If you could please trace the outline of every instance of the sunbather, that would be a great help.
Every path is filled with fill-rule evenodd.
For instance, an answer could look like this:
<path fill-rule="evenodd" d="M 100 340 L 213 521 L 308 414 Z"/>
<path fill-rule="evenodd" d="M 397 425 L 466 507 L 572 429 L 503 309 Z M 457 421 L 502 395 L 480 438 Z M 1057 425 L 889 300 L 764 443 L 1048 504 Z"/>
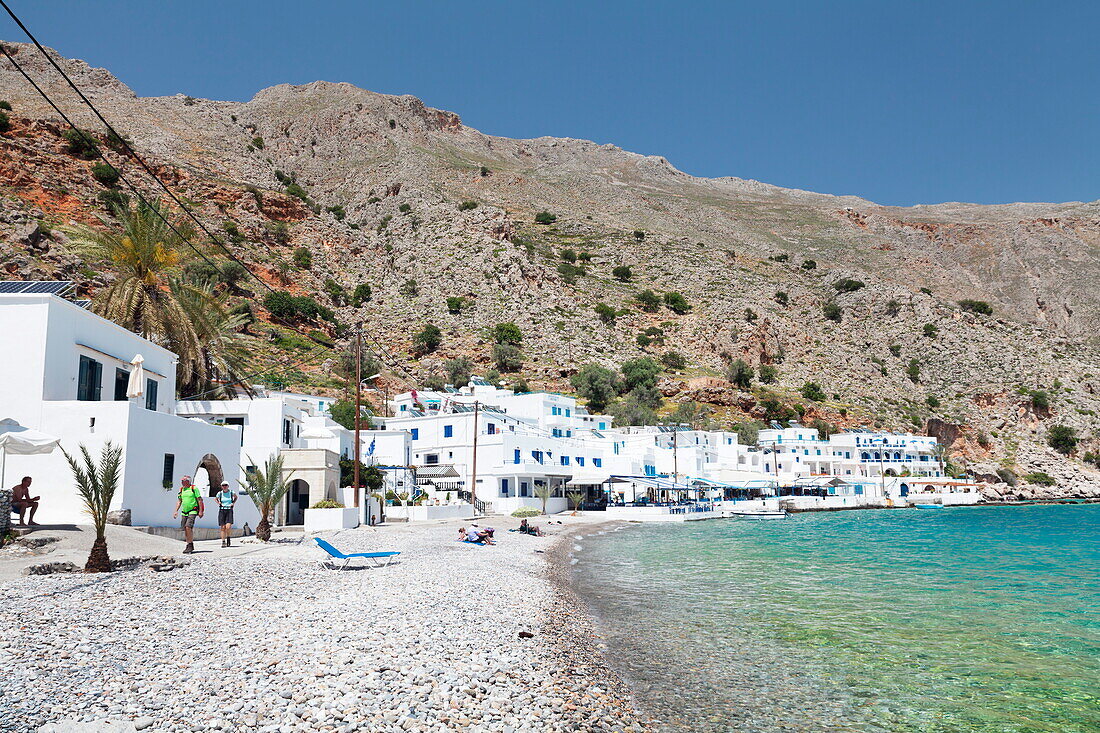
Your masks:
<path fill-rule="evenodd" d="M 527 519 L 523 518 L 521 522 L 518 532 L 535 536 L 542 536 L 542 530 L 536 526 L 529 524 Z"/>

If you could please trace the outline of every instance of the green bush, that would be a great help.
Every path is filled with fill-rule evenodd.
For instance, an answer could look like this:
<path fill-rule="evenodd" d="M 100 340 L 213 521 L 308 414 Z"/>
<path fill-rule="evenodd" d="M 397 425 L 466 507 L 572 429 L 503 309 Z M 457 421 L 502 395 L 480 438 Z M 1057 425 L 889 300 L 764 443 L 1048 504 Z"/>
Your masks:
<path fill-rule="evenodd" d="M 737 359 L 729 363 L 726 368 L 725 373 L 726 379 L 739 388 L 743 390 L 748 390 L 751 386 L 755 374 L 753 369 L 748 363 L 741 359 Z"/>
<path fill-rule="evenodd" d="M 467 211 L 475 209 L 479 206 L 478 201 L 468 200 L 460 203 L 458 207 L 459 211 Z"/>
<path fill-rule="evenodd" d="M 99 149 L 97 143 L 90 133 L 74 128 L 69 128 L 62 134 L 67 143 L 66 151 L 71 154 L 86 160 L 91 160 L 99 157 Z"/>
<path fill-rule="evenodd" d="M 842 310 L 838 303 L 834 301 L 829 301 L 823 305 L 823 313 L 826 319 L 837 322 L 841 321 L 842 315 Z"/>
<path fill-rule="evenodd" d="M 612 269 L 612 275 L 617 279 L 623 282 L 631 281 L 633 274 L 629 265 L 619 265 Z"/>
<path fill-rule="evenodd" d="M 1040 411 L 1044 411 L 1050 409 L 1050 400 L 1048 392 L 1041 390 L 1035 390 L 1030 393 L 1030 403 L 1033 409 Z"/>
<path fill-rule="evenodd" d="M 900 357 L 901 353 L 901 346 L 897 344 L 889 345 L 889 350 L 891 354 L 895 357 Z"/>
<path fill-rule="evenodd" d="M 406 214 L 412 211 L 412 206 L 408 203 L 403 203 L 398 207 L 400 213 Z"/>
<path fill-rule="evenodd" d="M 681 353 L 674 351 L 669 351 L 660 356 L 660 361 L 665 368 L 675 371 L 683 370 L 687 365 L 687 360 Z"/>
<path fill-rule="evenodd" d="M 1026 474 L 1023 478 L 1028 483 L 1041 486 L 1054 486 L 1057 481 L 1046 472 L 1037 471 Z"/>
<path fill-rule="evenodd" d="M 933 395 L 929 395 L 926 399 L 926 403 L 930 408 L 935 409 L 940 407 L 941 403 L 939 399 Z"/>
<path fill-rule="evenodd" d="M 347 299 L 347 294 L 344 287 L 331 278 L 326 278 L 323 285 L 325 292 L 330 298 L 334 305 L 339 306 L 343 305 Z"/>
<path fill-rule="evenodd" d="M 11 130 L 11 126 L 10 119 L 7 113 L 3 111 L 0 111 L 0 133 L 5 133 Z"/>
<path fill-rule="evenodd" d="M 854 292 L 864 287 L 865 284 L 861 281 L 848 278 L 837 280 L 833 285 L 834 289 L 839 293 L 849 293 Z"/>
<path fill-rule="evenodd" d="M 300 199 L 307 202 L 309 198 L 305 189 L 296 182 L 293 182 L 284 189 L 286 194 Z"/>
<path fill-rule="evenodd" d="M 7 111 L 12 111 L 12 107 L 10 103 L 6 100 L 0 100 L 0 110 Z"/>
<path fill-rule="evenodd" d="M 566 262 L 562 262 L 557 266 L 557 270 L 565 283 L 570 284 L 575 284 L 577 276 L 584 276 L 586 272 L 585 268 Z"/>
<path fill-rule="evenodd" d="M 299 247 L 294 250 L 292 258 L 295 266 L 300 269 L 309 270 L 312 268 L 312 256 L 310 251 L 305 247 Z"/>
<path fill-rule="evenodd" d="M 916 358 L 912 358 L 909 363 L 906 370 L 907 375 L 913 383 L 917 383 L 920 378 L 920 363 Z"/>
<path fill-rule="evenodd" d="M 806 382 L 800 390 L 800 393 L 805 399 L 813 401 L 820 402 L 827 400 L 827 395 L 817 382 Z"/>
<path fill-rule="evenodd" d="M 785 253 L 781 254 L 769 256 L 769 260 L 776 262 L 787 262 L 789 259 L 789 255 Z"/>
<path fill-rule="evenodd" d="M 222 226 L 230 242 L 234 244 L 241 244 L 245 239 L 244 235 L 240 231 L 238 225 L 232 221 L 224 221 Z"/>
<path fill-rule="evenodd" d="M 575 250 L 569 248 L 565 248 L 560 251 L 560 257 L 563 261 L 571 263 L 575 263 L 577 260 L 577 256 Z"/>
<path fill-rule="evenodd" d="M 993 311 L 992 307 L 988 302 L 971 299 L 964 299 L 957 302 L 962 310 L 978 314 L 988 315 L 992 315 Z"/>
<path fill-rule="evenodd" d="M 924 336 L 930 338 L 935 338 L 938 333 L 938 327 L 931 323 L 923 324 L 922 331 Z"/>
<path fill-rule="evenodd" d="M 369 284 L 359 283 L 354 290 L 351 299 L 351 305 L 354 307 L 358 307 L 370 301 L 372 297 L 372 291 Z"/>
<path fill-rule="evenodd" d="M 265 145 L 264 140 L 261 136 L 255 136 L 251 142 L 252 146 L 259 150 L 263 150 Z"/>
<path fill-rule="evenodd" d="M 646 235 L 645 231 L 639 230 L 635 230 L 633 233 L 635 240 L 640 241 L 645 239 Z"/>
<path fill-rule="evenodd" d="M 113 213 L 120 211 L 125 211 L 129 206 L 129 197 L 118 189 L 108 189 L 98 193 L 97 198 L 104 204 L 107 209 Z"/>
<path fill-rule="evenodd" d="M 454 314 L 460 314 L 466 303 L 466 299 L 459 296 L 454 296 L 446 298 L 446 306 L 449 313 Z"/>
<path fill-rule="evenodd" d="M 315 509 L 342 509 L 346 507 L 342 503 L 329 499 L 324 499 L 315 503 L 308 508 Z"/>
<path fill-rule="evenodd" d="M 787 292 L 783 291 L 776 291 L 774 298 L 776 302 L 783 306 L 787 306 L 789 303 L 789 296 Z"/>
<path fill-rule="evenodd" d="M 511 516 L 518 518 L 529 518 L 539 516 L 541 515 L 541 511 L 534 507 L 526 507 L 521 507 L 512 512 Z"/>
<path fill-rule="evenodd" d="M 666 292 L 663 298 L 665 305 L 674 312 L 680 315 L 688 313 L 693 308 L 679 292 Z"/>
<path fill-rule="evenodd" d="M 759 367 L 758 375 L 761 383 L 768 384 L 775 383 L 778 379 L 778 370 L 776 366 L 769 364 L 764 364 Z"/>
<path fill-rule="evenodd" d="M 809 271 L 817 268 L 817 264 L 816 260 L 810 259 L 805 259 L 801 265 L 802 269 Z"/>
<path fill-rule="evenodd" d="M 634 299 L 642 310 L 646 312 L 656 312 L 661 304 L 661 298 L 650 289 L 646 289 L 637 293 L 634 297 Z"/>
<path fill-rule="evenodd" d="M 434 352 L 439 346 L 441 342 L 442 334 L 441 330 L 433 324 L 429 323 L 418 333 L 414 336 L 413 343 L 413 351 L 419 355 L 423 355 Z"/>
<path fill-rule="evenodd" d="M 325 208 L 330 213 L 339 221 L 343 221 L 346 217 L 346 211 L 342 205 L 336 205 Z"/>
<path fill-rule="evenodd" d="M 111 187 L 116 186 L 120 178 L 120 174 L 114 166 L 102 162 L 98 162 L 92 165 L 91 171 L 94 178 L 100 183 L 106 186 Z"/>
<path fill-rule="evenodd" d="M 758 320 L 758 316 L 754 310 L 750 308 L 746 308 L 744 312 L 744 317 L 747 323 L 753 323 Z"/>
<path fill-rule="evenodd" d="M 1052 427 L 1048 430 L 1047 437 L 1048 445 L 1060 453 L 1067 455 L 1075 450 L 1078 440 L 1075 429 L 1069 426 L 1061 425 L 1057 425 Z"/>
<path fill-rule="evenodd" d="M 443 367 L 448 382 L 458 389 L 468 385 L 472 374 L 473 365 L 469 358 L 465 357 L 458 357 L 444 362 Z"/>
<path fill-rule="evenodd" d="M 128 137 L 124 135 L 119 135 L 115 130 L 109 130 L 105 136 L 105 141 L 108 147 L 120 155 L 124 155 L 128 152 L 127 148 L 132 147 L 132 143 Z"/>
<path fill-rule="evenodd" d="M 418 296 L 419 294 L 418 284 L 416 280 L 410 278 L 405 280 L 399 288 L 399 292 L 402 296 L 410 299 Z"/>
<path fill-rule="evenodd" d="M 522 340 L 522 332 L 516 324 L 509 322 L 496 324 L 492 330 L 492 337 L 495 343 L 502 344 L 519 344 Z"/>
<path fill-rule="evenodd" d="M 609 325 L 614 323 L 617 315 L 616 309 L 603 302 L 599 302 L 593 307 L 600 320 L 604 323 Z"/>
<path fill-rule="evenodd" d="M 538 213 L 537 213 L 534 219 L 535 223 L 546 225 L 552 224 L 557 220 L 557 216 L 547 211 L 543 211 Z"/>
<path fill-rule="evenodd" d="M 511 373 L 519 372 L 522 367 L 522 353 L 520 349 L 517 345 L 508 343 L 498 343 L 493 345 L 491 356 L 496 367 L 500 372 Z"/>

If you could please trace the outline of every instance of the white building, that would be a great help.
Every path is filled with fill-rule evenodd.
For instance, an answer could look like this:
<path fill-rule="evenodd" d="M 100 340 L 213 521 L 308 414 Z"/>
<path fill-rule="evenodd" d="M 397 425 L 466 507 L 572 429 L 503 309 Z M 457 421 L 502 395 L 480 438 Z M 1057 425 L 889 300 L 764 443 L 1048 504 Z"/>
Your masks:
<path fill-rule="evenodd" d="M 240 458 L 240 436 L 231 429 L 188 420 L 176 415 L 176 357 L 171 352 L 57 295 L 42 293 L 0 294 L 0 350 L 6 355 L 0 362 L 0 418 L 11 417 L 22 425 L 59 438 L 61 447 L 74 456 L 84 444 L 96 459 L 107 440 L 124 449 L 121 481 L 111 509 L 130 509 L 133 525 L 170 526 L 181 476 L 190 474 L 205 493 L 216 492 L 223 478 L 237 489 Z M 8 456 L 3 480 L 10 488 L 24 475 L 33 477 L 32 494 L 43 497 L 36 520 L 41 523 L 88 523 L 70 469 L 60 450 L 46 455 Z M 146 379 L 143 397 L 129 399 L 125 393 L 134 357 L 143 356 Z M 236 524 L 256 523 L 257 515 L 250 500 L 237 503 Z M 217 512 L 209 510 L 198 526 L 216 526 Z"/>

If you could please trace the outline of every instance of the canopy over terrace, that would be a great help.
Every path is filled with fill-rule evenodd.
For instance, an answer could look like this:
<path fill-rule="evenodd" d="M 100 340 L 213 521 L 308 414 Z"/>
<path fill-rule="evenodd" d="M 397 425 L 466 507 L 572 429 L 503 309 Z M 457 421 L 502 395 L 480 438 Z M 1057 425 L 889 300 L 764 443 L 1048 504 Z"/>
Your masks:
<path fill-rule="evenodd" d="M 855 485 L 851 482 L 835 476 L 812 476 L 795 479 L 790 486 L 792 496 L 802 495 L 817 496 L 824 496 L 828 494 L 843 493 L 848 492 L 837 490 L 843 487 L 849 487 Z"/>
<path fill-rule="evenodd" d="M 699 492 L 698 488 L 690 484 L 680 483 L 663 477 L 649 476 L 610 475 L 607 480 L 608 492 L 620 494 L 625 502 L 636 502 L 640 496 L 644 496 L 649 502 L 663 502 L 685 500 L 690 492 Z M 615 484 L 622 485 L 622 489 L 613 488 Z"/>
<path fill-rule="evenodd" d="M 729 500 L 774 495 L 776 491 L 776 487 L 773 481 L 765 479 L 750 479 L 738 482 L 723 482 L 705 478 L 691 478 L 690 480 L 697 490 L 704 492 L 707 498 Z"/>

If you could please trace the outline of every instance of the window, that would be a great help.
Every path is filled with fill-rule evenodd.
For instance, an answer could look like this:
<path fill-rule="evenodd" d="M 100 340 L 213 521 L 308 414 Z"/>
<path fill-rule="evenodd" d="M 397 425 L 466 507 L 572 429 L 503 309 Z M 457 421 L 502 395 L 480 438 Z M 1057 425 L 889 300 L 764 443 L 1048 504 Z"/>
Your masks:
<path fill-rule="evenodd" d="M 655 466 L 646 464 L 644 467 L 644 474 L 647 476 L 655 476 L 656 474 Z"/>
<path fill-rule="evenodd" d="M 520 497 L 529 497 L 529 482 L 521 482 L 520 487 Z"/>
<path fill-rule="evenodd" d="M 146 390 L 145 394 L 146 400 L 146 409 L 153 411 L 157 411 L 158 393 L 158 382 L 152 379 L 146 379 Z"/>
<path fill-rule="evenodd" d="M 845 451 L 844 454 L 845 459 L 850 459 L 851 457 L 851 455 L 849 451 Z"/>
<path fill-rule="evenodd" d="M 129 377 L 129 372 L 122 368 L 116 368 L 114 387 L 114 395 L 113 399 L 116 401 L 124 401 L 128 400 L 127 393 Z"/>
<path fill-rule="evenodd" d="M 162 474 L 162 486 L 167 487 L 165 488 L 173 486 L 174 470 L 174 454 L 164 454 Z"/>
<path fill-rule="evenodd" d="M 575 458 L 577 465 L 584 467 L 583 466 L 585 465 L 585 461 L 584 457 L 578 456 Z"/>
<path fill-rule="evenodd" d="M 408 405 L 404 404 L 403 404 L 401 405 L 400 406 L 400 411 L 407 411 L 408 409 Z"/>
<path fill-rule="evenodd" d="M 500 478 L 500 496 L 505 497 L 509 496 L 509 478 Z"/>
<path fill-rule="evenodd" d="M 602 467 L 602 459 L 600 458 L 595 458 L 594 457 L 593 462 L 594 467 Z"/>
<path fill-rule="evenodd" d="M 77 395 L 77 400 L 84 401 L 99 401 L 101 397 L 102 363 L 81 354 L 79 358 L 79 365 Z"/>
<path fill-rule="evenodd" d="M 425 454 L 425 465 L 437 465 L 439 462 L 439 454 Z"/>
<path fill-rule="evenodd" d="M 453 437 L 453 425 L 443 425 L 443 438 L 449 438 Z"/>
<path fill-rule="evenodd" d="M 567 456 L 564 455 L 560 456 L 560 464 L 564 466 L 566 466 L 570 465 L 570 458 Z"/>
<path fill-rule="evenodd" d="M 571 416 L 571 409 L 569 408 L 565 408 L 565 416 L 567 417 Z"/>
<path fill-rule="evenodd" d="M 607 429 L 606 428 L 606 423 L 601 421 L 598 425 L 598 429 L 603 430 Z"/>
<path fill-rule="evenodd" d="M 285 446 L 290 446 L 291 440 L 291 422 L 287 419 L 284 418 L 283 423 L 283 428 L 282 441 Z"/>
<path fill-rule="evenodd" d="M 514 449 L 514 458 L 513 463 L 517 464 L 521 463 L 521 449 Z"/>
<path fill-rule="evenodd" d="M 411 431 L 411 440 L 415 441 L 418 440 L 419 436 L 419 429 L 417 428 L 412 428 Z"/>
<path fill-rule="evenodd" d="M 495 423 L 487 423 L 487 434 L 493 435 L 497 432 Z"/>
<path fill-rule="evenodd" d="M 538 463 L 542 464 L 542 457 L 543 455 L 541 451 L 532 451 L 532 456 L 534 460 Z"/>

